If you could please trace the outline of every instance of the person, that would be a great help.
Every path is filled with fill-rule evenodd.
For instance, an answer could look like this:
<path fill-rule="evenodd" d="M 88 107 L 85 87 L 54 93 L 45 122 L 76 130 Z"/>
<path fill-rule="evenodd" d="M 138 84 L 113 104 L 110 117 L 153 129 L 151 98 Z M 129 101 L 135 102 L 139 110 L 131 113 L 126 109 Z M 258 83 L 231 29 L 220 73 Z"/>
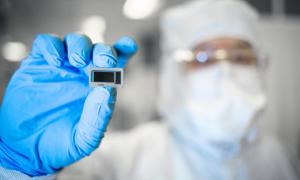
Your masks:
<path fill-rule="evenodd" d="M 255 27 L 258 16 L 256 11 L 243 1 L 233 0 L 204 0 L 202 1 L 192 1 L 167 10 L 162 16 L 161 25 L 162 35 L 161 88 L 159 100 L 159 107 L 164 119 L 159 122 L 150 122 L 136 127 L 128 132 L 108 134 L 99 145 L 111 115 L 115 101 L 115 90 L 108 87 L 87 88 L 85 71 L 90 65 L 100 67 L 116 67 L 121 60 L 123 65 L 136 50 L 134 42 L 126 37 L 114 46 L 117 50 L 118 58 L 114 57 L 109 47 L 97 44 L 91 51 L 91 44 L 87 37 L 74 34 L 68 35 L 63 41 L 52 36 L 40 36 L 35 40 L 32 52 L 13 77 L 8 87 L 1 110 L 0 156 L 1 160 L 0 177 L 12 177 L 52 179 L 57 171 L 57 179 L 179 179 L 298 179 L 284 148 L 275 137 L 265 135 L 264 130 L 259 128 L 257 121 L 263 118 L 263 111 L 267 102 L 263 78 L 266 62 L 260 47 Z M 63 43 L 65 44 L 68 51 L 64 52 Z"/>

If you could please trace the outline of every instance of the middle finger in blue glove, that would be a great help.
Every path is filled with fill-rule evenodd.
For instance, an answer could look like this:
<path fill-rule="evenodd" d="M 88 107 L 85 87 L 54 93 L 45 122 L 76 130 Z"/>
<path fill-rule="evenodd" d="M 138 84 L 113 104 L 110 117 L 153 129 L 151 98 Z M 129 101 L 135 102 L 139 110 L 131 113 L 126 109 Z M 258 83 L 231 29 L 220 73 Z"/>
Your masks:
<path fill-rule="evenodd" d="M 86 66 L 91 62 L 92 44 L 92 43 L 89 37 L 88 36 L 74 33 L 69 33 L 65 38 L 65 43 L 67 48 L 69 63 L 73 66 L 77 68 L 82 68 Z"/>

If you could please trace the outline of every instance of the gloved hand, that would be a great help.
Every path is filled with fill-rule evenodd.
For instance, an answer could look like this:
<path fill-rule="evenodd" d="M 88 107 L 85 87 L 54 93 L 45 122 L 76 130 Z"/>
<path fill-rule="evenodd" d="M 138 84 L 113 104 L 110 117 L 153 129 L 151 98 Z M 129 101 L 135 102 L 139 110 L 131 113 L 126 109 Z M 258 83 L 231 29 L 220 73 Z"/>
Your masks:
<path fill-rule="evenodd" d="M 7 88 L 5 96 L 0 111 L 0 166 L 19 171 L 31 176 L 38 176 L 53 173 L 92 153 L 98 147 L 105 132 L 113 111 L 116 99 L 116 90 L 111 87 L 102 87 L 90 88 L 88 85 L 88 78 L 87 69 L 91 67 L 124 67 L 127 61 L 136 51 L 137 47 L 134 41 L 128 37 L 124 37 L 118 40 L 114 46 L 117 53 L 118 58 L 113 55 L 111 47 L 103 44 L 93 44 L 87 36 L 75 34 L 68 34 L 63 41 L 57 36 L 45 35 L 38 35 L 33 44 L 32 50 L 28 57 L 23 61 L 20 67 L 13 76 Z"/>

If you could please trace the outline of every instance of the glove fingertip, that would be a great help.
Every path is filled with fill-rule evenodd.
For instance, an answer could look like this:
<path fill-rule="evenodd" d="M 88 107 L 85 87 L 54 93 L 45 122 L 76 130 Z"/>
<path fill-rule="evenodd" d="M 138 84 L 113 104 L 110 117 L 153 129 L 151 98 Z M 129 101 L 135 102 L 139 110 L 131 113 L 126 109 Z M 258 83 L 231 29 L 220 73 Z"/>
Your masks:
<path fill-rule="evenodd" d="M 117 51 L 119 54 L 120 55 L 131 56 L 135 54 L 137 52 L 138 48 L 137 44 L 131 37 L 127 36 L 124 36 L 122 37 L 118 40 L 117 41 L 114 46 L 114 47 Z"/>
<path fill-rule="evenodd" d="M 32 55 L 34 56 L 41 57 L 45 58 L 45 59 L 48 63 L 49 64 L 55 66 L 62 66 L 66 58 L 66 55 L 63 42 L 62 41 L 57 35 L 47 34 L 40 34 L 38 35 L 37 35 L 33 43 L 32 51 Z"/>
<path fill-rule="evenodd" d="M 69 62 L 71 65 L 77 68 L 83 68 L 87 66 L 90 63 L 91 59 L 91 55 L 93 46 L 92 43 L 91 39 L 87 36 L 82 34 L 72 33 L 70 33 L 66 35 L 64 40 L 65 42 L 68 56 Z"/>
<path fill-rule="evenodd" d="M 111 47 L 103 44 L 102 44 L 99 43 L 94 46 L 93 55 L 93 63 L 95 66 L 96 67 L 106 68 L 115 67 L 117 64 L 117 60 L 114 55 Z"/>
<path fill-rule="evenodd" d="M 86 60 L 81 56 L 75 53 L 70 57 L 69 56 L 69 61 L 71 65 L 77 68 L 83 68 L 87 66 L 88 65 L 88 61 L 87 63 Z"/>

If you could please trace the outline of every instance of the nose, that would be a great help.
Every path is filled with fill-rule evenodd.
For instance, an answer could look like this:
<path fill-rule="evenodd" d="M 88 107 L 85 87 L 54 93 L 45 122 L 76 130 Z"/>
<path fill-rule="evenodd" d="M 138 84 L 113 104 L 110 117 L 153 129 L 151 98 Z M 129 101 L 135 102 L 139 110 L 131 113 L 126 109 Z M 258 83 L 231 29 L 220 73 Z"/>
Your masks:
<path fill-rule="evenodd" d="M 219 70 L 217 74 L 219 79 L 222 79 L 227 78 L 232 76 L 232 64 L 230 62 L 226 61 L 220 61 L 219 64 Z"/>

